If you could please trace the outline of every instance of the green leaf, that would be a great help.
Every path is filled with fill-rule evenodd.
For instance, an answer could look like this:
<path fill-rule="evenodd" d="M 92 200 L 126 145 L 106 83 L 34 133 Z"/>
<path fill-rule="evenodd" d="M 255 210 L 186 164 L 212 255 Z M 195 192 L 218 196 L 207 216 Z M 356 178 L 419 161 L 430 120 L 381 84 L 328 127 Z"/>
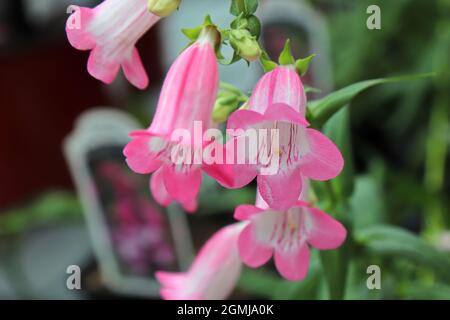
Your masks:
<path fill-rule="evenodd" d="M 303 59 L 298 59 L 295 63 L 296 69 L 298 73 L 302 76 L 304 76 L 307 72 L 309 68 L 309 66 L 312 60 L 315 56 L 315 54 L 312 54 L 307 57 Z"/>
<path fill-rule="evenodd" d="M 271 298 L 273 295 L 280 282 L 280 277 L 276 274 L 274 272 L 270 272 L 263 269 L 250 269 L 246 268 L 242 271 L 240 279 L 237 285 L 238 288 L 248 293 L 258 296 L 258 297 Z"/>
<path fill-rule="evenodd" d="M 257 10 L 259 4 L 259 0 L 245 0 L 246 12 L 247 15 L 253 15 Z"/>
<path fill-rule="evenodd" d="M 404 286 L 400 291 L 400 295 L 407 299 L 433 300 L 450 300 L 450 286 L 441 283 L 437 283 L 431 286 L 425 286 L 420 283 L 414 283 Z"/>
<path fill-rule="evenodd" d="M 282 65 L 293 65 L 295 64 L 295 60 L 292 54 L 292 52 L 289 39 L 287 39 L 285 43 L 285 44 L 284 48 L 279 57 L 279 64 Z"/>
<path fill-rule="evenodd" d="M 340 300 L 344 299 L 345 293 L 345 289 L 349 264 L 348 249 L 348 240 L 343 246 L 338 249 L 334 250 L 328 250 L 320 251 L 320 255 L 322 263 L 322 268 L 326 278 L 328 286 L 329 298 L 333 300 Z"/>
<path fill-rule="evenodd" d="M 259 0 L 232 0 L 230 11 L 231 15 L 238 16 L 243 13 L 245 16 L 249 16 L 254 14 L 257 10 L 259 4 Z"/>
<path fill-rule="evenodd" d="M 28 205 L 0 213 L 0 235 L 5 234 L 11 234 L 20 233 L 36 226 L 52 222 L 60 219 L 81 218 L 82 208 L 75 194 L 64 191 L 52 191 L 44 194 Z"/>
<path fill-rule="evenodd" d="M 350 201 L 354 229 L 359 230 L 376 225 L 378 225 L 384 222 L 386 209 L 383 195 L 381 189 L 374 178 L 370 175 L 361 175 L 356 178 L 355 185 L 355 189 Z"/>
<path fill-rule="evenodd" d="M 415 263 L 428 267 L 433 270 L 435 274 L 450 284 L 450 258 L 444 253 L 439 252 L 436 248 L 426 242 L 414 234 L 398 227 L 383 225 L 378 225 L 361 230 L 356 233 L 356 241 L 365 246 L 370 251 L 385 256 L 407 259 Z"/>
<path fill-rule="evenodd" d="M 337 146 L 340 149 L 344 159 L 344 167 L 340 175 L 331 181 L 333 189 L 339 200 L 343 201 L 348 198 L 352 194 L 354 186 L 354 172 L 353 157 L 351 136 L 350 129 L 350 117 L 348 108 L 344 108 L 339 111 L 328 121 L 324 127 L 324 132 Z"/>
<path fill-rule="evenodd" d="M 255 16 L 253 15 L 249 17 L 248 16 L 247 21 L 248 23 L 247 28 L 250 32 L 252 35 L 256 37 L 256 39 L 259 39 L 261 34 L 261 28 L 262 28 L 260 20 Z"/>
<path fill-rule="evenodd" d="M 305 92 L 306 93 L 321 93 L 322 91 L 321 89 L 307 85 L 303 85 Z"/>
<path fill-rule="evenodd" d="M 362 81 L 336 91 L 321 99 L 309 102 L 308 107 L 310 111 L 311 119 L 309 119 L 311 123 L 314 127 L 320 127 L 327 121 L 337 112 L 345 106 L 349 104 L 353 98 L 363 91 L 371 87 L 381 84 L 424 79 L 434 76 L 434 73 L 428 73 L 424 74 L 414 75 L 409 76 L 393 77 Z"/>

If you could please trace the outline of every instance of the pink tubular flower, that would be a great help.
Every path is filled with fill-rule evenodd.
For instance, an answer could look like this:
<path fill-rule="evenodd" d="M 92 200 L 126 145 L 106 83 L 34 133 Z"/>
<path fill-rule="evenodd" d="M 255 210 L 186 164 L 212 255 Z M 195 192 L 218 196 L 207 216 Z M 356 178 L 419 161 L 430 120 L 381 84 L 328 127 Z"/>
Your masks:
<path fill-rule="evenodd" d="M 307 128 L 308 124 L 305 119 L 306 97 L 301 80 L 293 66 L 280 66 L 265 75 L 256 85 L 249 103 L 249 108 L 236 111 L 229 117 L 228 128 L 233 130 L 240 129 L 267 129 L 267 143 L 262 146 L 266 148 L 269 144 L 269 158 L 275 159 L 277 171 L 273 174 L 266 174 L 262 171 L 267 167 L 267 163 L 262 163 L 260 159 L 262 150 L 260 145 L 255 159 L 249 158 L 245 164 L 240 164 L 233 166 L 235 181 L 233 187 L 237 188 L 247 184 L 256 177 L 259 191 L 263 199 L 274 209 L 283 210 L 290 208 L 295 204 L 301 192 L 302 176 L 314 180 L 328 180 L 337 176 L 343 168 L 343 159 L 340 152 L 333 142 L 317 130 Z M 275 129 L 278 133 L 278 147 L 274 150 L 270 147 L 275 139 L 269 133 Z M 245 135 L 237 133 L 231 143 L 245 139 Z M 238 152 L 248 153 L 248 151 L 240 149 L 246 144 L 239 144 Z"/>
<path fill-rule="evenodd" d="M 203 246 L 189 270 L 185 273 L 179 273 L 157 272 L 156 277 L 162 286 L 161 295 L 163 299 L 172 300 L 217 300 L 227 298 L 233 289 L 240 275 L 242 264 L 238 252 L 237 239 L 245 223 L 238 223 L 223 228 L 213 235 Z"/>
<path fill-rule="evenodd" d="M 255 268 L 263 265 L 274 255 L 276 268 L 282 276 L 289 280 L 294 281 L 303 279 L 308 271 L 310 256 L 308 244 L 319 250 L 336 249 L 346 240 L 346 229 L 337 221 L 325 213 L 315 208 L 311 207 L 305 202 L 299 201 L 292 207 L 283 211 L 279 211 L 267 208 L 267 204 L 259 197 L 257 206 L 247 205 L 238 206 L 235 211 L 235 219 L 249 222 L 239 236 L 238 244 L 240 257 L 245 264 Z"/>
<path fill-rule="evenodd" d="M 150 185 L 155 200 L 165 207 L 174 200 L 182 204 L 186 211 L 192 212 L 196 210 L 197 204 L 196 198 L 201 184 L 201 169 L 208 170 L 202 163 L 195 160 L 199 151 L 201 152 L 204 146 L 198 145 L 193 141 L 179 140 L 173 136 L 175 131 L 182 130 L 189 133 L 192 138 L 196 136 L 202 137 L 203 132 L 212 126 L 212 112 L 219 84 L 218 67 L 214 46 L 218 38 L 217 30 L 212 27 L 205 27 L 199 39 L 179 56 L 170 69 L 165 80 L 161 93 L 156 113 L 150 128 L 144 131 L 138 131 L 131 134 L 132 140 L 124 150 L 128 165 L 134 171 L 141 174 L 146 174 L 154 172 Z M 191 157 L 173 151 L 180 146 L 190 148 Z M 196 134 L 196 123 L 200 123 L 203 131 Z"/>
<path fill-rule="evenodd" d="M 135 44 L 161 17 L 149 13 L 147 6 L 147 0 L 106 0 L 93 9 L 74 7 L 76 9 L 69 18 L 66 25 L 66 30 L 69 42 L 75 48 L 81 50 L 92 50 L 88 62 L 88 72 L 95 78 L 109 85 L 116 77 L 121 66 L 127 79 L 138 88 L 143 89 L 148 86 L 148 78 Z"/>

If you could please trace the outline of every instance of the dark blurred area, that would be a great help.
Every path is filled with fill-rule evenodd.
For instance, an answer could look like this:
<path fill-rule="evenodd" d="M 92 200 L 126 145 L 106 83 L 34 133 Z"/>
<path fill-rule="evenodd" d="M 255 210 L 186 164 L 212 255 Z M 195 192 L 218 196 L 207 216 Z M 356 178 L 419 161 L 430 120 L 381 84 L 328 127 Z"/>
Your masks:
<path fill-rule="evenodd" d="M 38 14 L 26 7 L 32 1 L 14 0 L 6 0 L 1 3 L 0 38 L 0 87 L 1 123 L 0 130 L 2 153 L 0 168 L 1 183 L 0 190 L 0 208 L 7 208 L 35 196 L 48 188 L 68 188 L 72 187 L 60 146 L 63 139 L 72 129 L 76 117 L 83 111 L 92 106 L 107 105 L 114 105 L 112 94 L 107 87 L 91 77 L 86 70 L 87 52 L 79 52 L 70 46 L 65 36 L 64 25 L 66 19 L 64 2 L 48 2 L 44 17 L 39 18 Z M 158 53 L 158 31 L 155 27 L 138 43 L 147 69 L 151 74 L 153 84 L 158 84 L 162 75 Z M 135 90 L 123 82 L 121 90 L 133 95 Z M 52 4 L 58 8 L 50 10 Z"/>

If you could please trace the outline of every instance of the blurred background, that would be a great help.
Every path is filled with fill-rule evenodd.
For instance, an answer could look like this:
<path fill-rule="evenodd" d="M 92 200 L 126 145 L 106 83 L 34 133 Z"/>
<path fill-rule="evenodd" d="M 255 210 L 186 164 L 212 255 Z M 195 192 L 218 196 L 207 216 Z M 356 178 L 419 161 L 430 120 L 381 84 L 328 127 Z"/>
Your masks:
<path fill-rule="evenodd" d="M 74 160 L 64 150 L 64 142 L 75 131 L 80 133 L 79 117 L 99 107 L 115 110 L 135 121 L 136 126 L 148 127 L 154 110 L 165 72 L 186 43 L 179 28 L 197 26 L 208 12 L 218 25 L 226 26 L 233 18 L 228 14 L 229 1 L 193 0 L 184 1 L 180 10 L 151 29 L 137 44 L 150 79 L 150 87 L 144 91 L 135 90 L 120 75 L 111 86 L 106 86 L 89 76 L 86 69 L 88 53 L 71 48 L 64 33 L 69 4 L 93 7 L 101 1 L 51 0 L 1 0 L 0 8 L 0 299 L 30 299 L 159 298 L 149 289 L 148 294 L 139 279 L 147 279 L 149 288 L 154 270 L 180 270 L 189 264 L 192 254 L 217 228 L 232 221 L 232 211 L 237 204 L 254 202 L 254 185 L 238 191 L 224 190 L 208 179 L 202 187 L 199 212 L 183 221 L 176 205 L 164 210 L 154 203 L 147 188 L 148 178 L 132 174 L 124 164 L 120 144 L 106 140 Z M 304 82 L 322 91 L 309 96 L 314 99 L 355 82 L 395 75 L 414 74 L 436 71 L 438 76 L 430 79 L 378 86 L 359 95 L 352 103 L 348 113 L 351 151 L 346 163 L 353 162 L 355 183 L 349 195 L 354 228 L 382 224 L 394 225 L 414 233 L 447 262 L 450 254 L 450 181 L 448 160 L 450 108 L 450 0 L 315 0 L 263 0 L 258 12 L 264 27 L 261 41 L 274 58 L 280 51 L 286 38 L 291 38 L 297 56 L 319 54 Z M 379 254 L 356 244 L 347 280 L 346 298 L 359 299 L 450 299 L 450 269 L 435 270 L 442 260 L 421 263 L 413 253 L 401 257 Z M 308 279 L 300 283 L 288 283 L 277 276 L 270 266 L 261 270 L 245 270 L 233 298 L 327 299 L 317 257 L 314 257 Z M 257 63 L 248 68 L 243 62 L 220 70 L 222 79 L 248 92 L 263 72 Z M 366 267 L 372 264 L 381 265 L 383 290 L 369 291 L 366 286 Z M 66 285 L 68 265 L 79 265 L 82 271 L 82 290 L 68 290 Z M 370 30 L 366 27 L 367 7 L 373 3 L 381 8 L 381 30 Z M 179 239 L 183 234 L 192 238 L 193 251 L 180 256 Z M 107 237 L 111 247 L 98 246 L 102 237 Z M 112 250 L 106 259 L 99 249 Z M 116 271 L 113 276 L 104 274 L 112 268 Z M 77 175 L 86 176 L 88 180 L 76 179 Z M 78 196 L 93 193 L 93 198 Z"/>

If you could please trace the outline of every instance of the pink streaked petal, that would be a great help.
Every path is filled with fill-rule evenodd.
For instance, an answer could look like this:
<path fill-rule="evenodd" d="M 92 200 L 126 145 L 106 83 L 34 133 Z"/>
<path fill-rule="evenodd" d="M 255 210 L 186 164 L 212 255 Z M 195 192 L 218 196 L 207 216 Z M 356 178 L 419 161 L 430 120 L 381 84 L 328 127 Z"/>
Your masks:
<path fill-rule="evenodd" d="M 122 68 L 126 78 L 128 79 L 131 84 L 138 88 L 142 90 L 147 87 L 149 82 L 147 74 L 142 63 L 142 61 L 137 49 L 134 47 L 131 54 L 129 58 L 122 62 Z"/>
<path fill-rule="evenodd" d="M 151 136 L 152 134 L 147 130 L 137 130 L 133 131 L 129 133 L 129 137 L 133 138 L 138 137 L 147 136 Z"/>
<path fill-rule="evenodd" d="M 202 124 L 202 128 L 203 132 L 212 126 L 211 116 L 217 94 L 219 81 L 218 64 L 213 46 L 205 39 L 198 41 L 181 53 L 171 67 L 165 79 L 161 92 L 156 112 L 149 131 L 170 136 L 176 129 L 185 129 L 192 134 L 196 122 Z"/>
<path fill-rule="evenodd" d="M 222 158 L 212 159 L 208 160 L 206 164 L 205 157 L 203 160 L 202 168 L 204 172 L 214 179 L 220 184 L 226 188 L 233 189 L 234 181 L 234 166 L 231 164 L 227 164 L 225 157 L 227 150 L 227 145 L 223 145 L 217 142 L 212 142 L 214 143 L 208 145 L 208 148 L 214 146 L 214 151 L 217 147 L 221 149 L 221 155 L 217 155 L 217 157 L 222 156 Z"/>
<path fill-rule="evenodd" d="M 242 129 L 246 129 L 251 127 L 257 124 L 265 121 L 264 115 L 255 111 L 249 110 L 239 110 L 233 113 L 232 113 L 228 120 L 227 125 L 227 129 L 229 130 Z"/>
<path fill-rule="evenodd" d="M 88 62 L 88 71 L 90 75 L 106 84 L 112 83 L 116 77 L 119 71 L 120 67 L 120 61 L 110 61 L 110 56 L 106 53 L 102 52 L 101 48 L 97 46 L 91 51 Z"/>
<path fill-rule="evenodd" d="M 306 96 L 302 82 L 296 70 L 293 66 L 280 66 L 279 68 L 280 70 L 277 75 L 277 84 L 274 89 L 273 95 L 273 99 L 272 103 L 284 103 L 288 105 L 292 108 L 299 112 L 303 115 L 305 115 L 306 103 Z"/>
<path fill-rule="evenodd" d="M 188 167 L 181 168 L 176 165 L 163 165 L 163 174 L 164 184 L 169 195 L 176 201 L 186 205 L 188 208 L 192 209 L 192 205 L 194 200 L 196 199 L 200 189 L 202 179 L 201 170 L 195 167 L 186 168 Z"/>
<path fill-rule="evenodd" d="M 155 273 L 155 276 L 158 282 L 163 286 L 167 288 L 178 288 L 182 287 L 182 286 L 186 280 L 186 275 L 185 273 L 177 272 L 169 272 L 159 271 Z"/>
<path fill-rule="evenodd" d="M 232 165 L 222 164 L 215 164 L 209 165 L 203 164 L 202 167 L 203 171 L 218 182 L 221 185 L 227 188 L 232 188 L 234 183 L 233 173 L 233 169 Z"/>
<path fill-rule="evenodd" d="M 226 143 L 225 148 L 225 157 L 226 163 L 233 163 L 225 166 L 228 177 L 231 177 L 232 183 L 222 184 L 224 187 L 232 189 L 239 189 L 247 185 L 256 178 L 258 171 L 257 164 L 251 164 L 250 160 L 248 156 L 247 143 L 245 135 L 237 137 L 232 138 Z"/>
<path fill-rule="evenodd" d="M 306 243 L 304 243 L 293 250 L 277 250 L 275 253 L 275 264 L 277 269 L 284 278 L 291 281 L 298 281 L 304 279 L 307 273 L 309 268 L 310 254 L 309 249 Z"/>
<path fill-rule="evenodd" d="M 302 174 L 311 179 L 323 181 L 332 179 L 339 175 L 342 170 L 344 165 L 344 161 L 340 151 L 332 141 L 319 131 L 312 129 L 306 129 L 306 131 L 309 147 L 309 151 L 302 160 L 301 168 Z"/>
<path fill-rule="evenodd" d="M 147 174 L 152 172 L 159 168 L 162 164 L 154 150 L 151 150 L 151 139 L 159 139 L 154 137 L 149 134 L 142 134 L 134 136 L 133 140 L 126 145 L 123 152 L 126 158 L 126 161 L 128 165 L 134 172 L 142 174 Z"/>
<path fill-rule="evenodd" d="M 238 238 L 243 228 L 247 224 L 243 223 L 236 223 L 223 228 L 212 237 L 210 246 L 208 246 L 207 251 L 202 251 L 201 256 L 208 264 L 200 266 L 196 264 L 196 269 L 194 272 L 196 276 L 202 278 L 205 274 L 209 275 L 203 281 L 203 290 L 199 293 L 204 299 L 217 300 L 224 299 L 230 295 L 234 288 L 240 276 L 242 267 L 242 263 L 239 256 L 238 249 Z"/>
<path fill-rule="evenodd" d="M 297 111 L 288 105 L 287 104 L 277 103 L 278 104 L 273 104 L 268 107 L 264 115 L 265 121 L 281 121 L 295 124 L 306 127 L 310 125 L 309 124 L 304 117 Z"/>
<path fill-rule="evenodd" d="M 252 205 L 239 205 L 235 210 L 234 214 L 234 218 L 239 221 L 249 220 L 255 215 L 264 211 L 264 210 Z"/>
<path fill-rule="evenodd" d="M 257 175 L 257 169 L 256 165 L 246 164 L 237 164 L 233 167 L 234 177 L 233 189 L 238 189 L 242 188 L 247 185 L 255 179 Z"/>
<path fill-rule="evenodd" d="M 307 241 L 315 248 L 321 250 L 335 249 L 342 245 L 346 238 L 347 233 L 345 227 L 340 223 L 327 214 L 315 208 L 307 208 L 306 211 L 305 224 L 306 222 Z"/>
<path fill-rule="evenodd" d="M 255 268 L 259 267 L 263 265 L 269 261 L 273 253 L 273 249 L 269 245 L 257 240 L 256 236 L 254 233 L 254 228 L 253 224 L 248 224 L 245 228 L 240 234 L 238 242 L 239 252 L 240 257 L 244 263 L 250 267 Z"/>
<path fill-rule="evenodd" d="M 257 188 L 255 204 L 258 208 L 265 209 L 269 209 L 269 207 L 267 203 L 262 197 L 258 189 Z"/>
<path fill-rule="evenodd" d="M 278 71 L 277 69 L 272 70 L 274 71 L 264 74 L 254 87 L 252 94 L 249 101 L 249 104 L 252 109 L 253 110 L 263 114 L 268 106 L 273 103 L 273 94 L 275 82 L 273 79 Z"/>
<path fill-rule="evenodd" d="M 92 18 L 94 12 L 91 8 L 78 7 L 74 7 L 76 11 L 68 18 L 66 25 L 66 31 L 67 37 L 71 45 L 75 48 L 79 50 L 89 50 L 95 47 L 96 42 L 94 37 L 86 31 L 86 27 L 89 23 Z M 79 19 L 79 21 L 76 20 Z"/>
<path fill-rule="evenodd" d="M 278 173 L 274 175 L 258 175 L 257 182 L 259 191 L 261 196 L 271 209 L 272 208 L 278 210 L 286 210 L 293 206 L 296 203 L 300 196 L 302 188 L 302 182 L 301 171 L 299 167 L 288 167 L 280 168 Z"/>
<path fill-rule="evenodd" d="M 219 299 L 225 299 L 232 291 L 240 275 L 242 264 L 239 258 L 237 242 L 240 233 L 245 225 L 245 223 L 237 223 L 223 228 L 214 234 L 203 246 L 194 260 L 188 272 L 184 273 L 173 273 L 159 272 L 155 275 L 162 286 L 161 294 L 164 299 L 208 299 L 212 300 Z"/>
<path fill-rule="evenodd" d="M 163 177 L 163 170 L 164 169 L 160 168 L 151 176 L 150 183 L 150 189 L 154 199 L 158 203 L 162 206 L 167 207 L 172 201 L 173 200 L 168 193 L 164 184 Z"/>
<path fill-rule="evenodd" d="M 280 121 L 292 123 L 305 127 L 309 126 L 309 124 L 303 116 L 288 105 L 283 103 L 277 103 L 269 106 L 264 114 L 265 121 Z"/>
<path fill-rule="evenodd" d="M 273 104 L 280 103 L 286 104 L 298 112 L 303 115 L 305 114 L 306 96 L 301 80 L 294 67 L 290 66 L 280 66 L 272 71 L 264 75 L 255 87 L 249 103 L 251 110 L 257 111 L 263 114 L 269 106 Z"/>

